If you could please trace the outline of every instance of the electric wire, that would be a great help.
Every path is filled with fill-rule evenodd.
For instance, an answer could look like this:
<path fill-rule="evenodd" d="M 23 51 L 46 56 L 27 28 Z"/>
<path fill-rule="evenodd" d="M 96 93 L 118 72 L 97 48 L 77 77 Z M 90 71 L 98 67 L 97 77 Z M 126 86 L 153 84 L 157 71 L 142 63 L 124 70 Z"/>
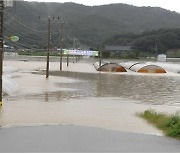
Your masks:
<path fill-rule="evenodd" d="M 23 29 L 22 30 L 27 32 L 25 33 L 21 32 L 23 31 L 18 31 L 18 34 L 23 36 L 27 36 L 26 40 L 30 40 L 31 42 L 31 43 L 35 41 L 36 45 L 38 43 L 39 44 L 43 43 L 42 44 L 45 42 L 39 42 L 39 41 L 37 42 L 37 37 L 34 37 L 34 40 L 31 35 L 31 38 L 29 38 L 28 35 L 24 35 L 29 32 L 27 31 L 30 30 L 31 32 L 35 33 L 34 32 L 38 35 L 40 33 L 45 33 L 47 36 L 48 31 L 39 31 L 32 28 L 23 23 L 17 19 L 13 17 L 10 19 L 12 20 L 4 23 L 8 26 L 11 27 L 11 30 L 8 29 L 9 32 L 10 30 L 9 34 L 13 32 L 13 31 L 17 32 L 18 27 L 17 29 L 12 27 L 10 24 L 7 23 L 9 23 L 13 21 L 14 21 L 18 24 L 26 28 L 27 29 L 29 29 L 27 30 Z M 56 38 L 56 40 L 55 44 L 59 43 L 57 42 L 59 41 L 58 36 L 54 36 L 54 34 L 57 35 L 59 35 L 59 31 L 52 31 L 51 29 L 51 38 Z M 49 15 L 50 17 L 52 13 L 52 8 L 50 4 L 45 3 L 47 8 L 49 9 L 45 9 Z M 29 48 L 33 48 L 29 46 L 22 43 L 16 42 L 17 44 L 24 45 L 22 46 Z M 37 17 L 39 17 L 38 14 L 35 13 L 28 8 L 29 11 L 33 12 L 33 14 Z M 56 22 L 55 20 L 51 20 L 52 23 L 56 23 L 58 24 L 61 22 Z M 49 20 L 45 20 L 41 19 L 43 21 L 47 21 Z M 6 33 L 8 33 L 7 30 Z M 45 38 L 47 37 L 42 37 Z"/>
<path fill-rule="evenodd" d="M 43 43 L 41 44 L 46 43 L 46 39 L 45 38 L 47 37 L 41 37 L 41 38 L 38 36 L 36 37 L 33 35 L 32 34 L 30 38 L 29 35 L 24 35 L 23 33 L 19 33 L 18 31 L 18 33 L 14 33 L 14 30 L 8 29 L 8 31 L 5 31 L 5 34 L 9 34 L 9 36 L 12 36 L 16 34 L 21 38 L 27 38 L 25 40 L 27 41 L 28 39 L 31 43 L 35 41 L 37 42 L 38 40 L 38 44 Z M 41 41 L 43 42 L 40 42 Z"/>
<path fill-rule="evenodd" d="M 13 17 L 12 17 L 14 21 L 15 21 L 19 24 L 32 31 L 38 33 L 47 33 L 47 31 L 39 31 L 31 28 L 18 20 Z"/>
<path fill-rule="evenodd" d="M 16 46 L 22 47 L 22 46 L 26 48 L 27 49 L 38 50 L 36 51 L 44 50 L 48 50 L 46 49 L 34 48 L 28 45 L 18 42 L 14 42 L 10 41 L 12 45 L 13 44 Z"/>
<path fill-rule="evenodd" d="M 23 7 L 27 9 L 38 18 L 40 17 L 40 15 L 36 14 L 34 10 L 33 12 L 30 8 L 25 5 L 24 4 L 23 2 L 22 5 L 25 6 Z"/>
<path fill-rule="evenodd" d="M 17 5 L 17 2 L 16 1 L 13 1 L 13 9 L 10 10 L 14 10 L 14 11 L 11 16 L 9 16 L 9 12 L 7 12 L 8 11 L 7 8 L 4 9 L 5 11 L 4 12 L 5 15 L 3 15 L 8 17 L 8 19 L 6 19 L 4 18 L 4 20 L 9 20 L 9 21 L 4 21 L 4 23 L 6 22 L 7 23 L 11 22 L 13 16 L 15 16 L 16 13 L 16 5 Z M 9 16 L 9 17 L 8 16 Z M 11 19 L 11 20 L 10 19 Z"/>

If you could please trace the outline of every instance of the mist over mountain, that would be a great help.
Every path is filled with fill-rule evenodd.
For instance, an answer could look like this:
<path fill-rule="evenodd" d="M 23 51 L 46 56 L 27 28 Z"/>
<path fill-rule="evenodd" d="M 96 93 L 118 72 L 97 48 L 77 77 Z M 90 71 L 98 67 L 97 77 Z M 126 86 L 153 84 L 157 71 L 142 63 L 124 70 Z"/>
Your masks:
<path fill-rule="evenodd" d="M 180 28 L 180 14 L 175 12 L 170 11 L 157 7 L 138 7 L 130 5 L 124 4 L 115 4 L 99 6 L 86 6 L 78 4 L 72 3 L 53 3 L 35 2 L 17 1 L 14 8 L 12 9 L 5 10 L 4 23 L 4 32 L 5 36 L 16 35 L 20 37 L 20 41 L 16 43 L 9 42 L 8 39 L 6 42 L 13 45 L 17 47 L 32 48 L 47 48 L 47 36 L 48 24 L 47 20 L 49 15 L 51 18 L 51 31 L 52 29 L 51 39 L 52 47 L 59 47 L 59 32 L 60 26 L 59 22 L 58 17 L 66 23 L 63 26 L 63 34 L 64 46 L 68 47 L 72 47 L 74 40 L 78 41 L 81 45 L 86 45 L 89 47 L 97 46 L 98 44 L 103 42 L 109 38 L 115 35 L 125 33 L 133 33 L 137 34 L 146 31 L 151 30 L 155 30 L 165 28 Z"/>

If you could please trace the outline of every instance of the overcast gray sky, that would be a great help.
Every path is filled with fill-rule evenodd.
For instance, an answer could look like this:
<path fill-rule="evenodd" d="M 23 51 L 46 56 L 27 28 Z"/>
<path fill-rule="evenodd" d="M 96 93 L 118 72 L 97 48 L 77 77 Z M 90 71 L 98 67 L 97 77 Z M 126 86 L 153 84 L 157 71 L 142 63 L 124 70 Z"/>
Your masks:
<path fill-rule="evenodd" d="M 137 6 L 158 6 L 169 10 L 179 12 L 180 14 L 180 0 L 26 0 L 29 1 L 41 1 L 48 2 L 46 1 L 51 2 L 62 2 L 60 3 L 67 2 L 73 2 L 82 4 L 91 6 L 96 5 L 108 4 L 115 3 L 122 3 L 131 4 Z"/>

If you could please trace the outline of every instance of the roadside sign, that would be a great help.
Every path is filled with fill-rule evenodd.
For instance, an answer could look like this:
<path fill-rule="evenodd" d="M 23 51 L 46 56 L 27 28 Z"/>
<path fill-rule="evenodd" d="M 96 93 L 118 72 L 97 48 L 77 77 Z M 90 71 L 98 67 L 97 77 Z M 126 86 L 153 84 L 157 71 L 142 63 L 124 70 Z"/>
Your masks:
<path fill-rule="evenodd" d="M 71 50 L 63 49 L 64 53 L 64 55 L 68 55 L 66 54 L 73 55 L 78 55 L 91 56 L 98 56 L 99 51 L 95 51 L 83 50 Z"/>

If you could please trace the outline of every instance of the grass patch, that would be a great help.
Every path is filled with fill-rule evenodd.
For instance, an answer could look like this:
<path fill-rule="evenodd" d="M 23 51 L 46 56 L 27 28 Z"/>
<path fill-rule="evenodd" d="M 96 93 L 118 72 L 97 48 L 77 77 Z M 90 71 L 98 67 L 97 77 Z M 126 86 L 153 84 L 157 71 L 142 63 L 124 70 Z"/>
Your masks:
<path fill-rule="evenodd" d="M 139 114 L 139 116 L 147 120 L 147 121 L 163 131 L 166 136 L 172 137 L 178 139 L 180 139 L 180 115 L 176 114 L 172 115 L 170 115 L 163 113 L 157 113 L 154 111 L 150 110 L 146 110 L 145 112 L 144 110 L 144 113 Z"/>

